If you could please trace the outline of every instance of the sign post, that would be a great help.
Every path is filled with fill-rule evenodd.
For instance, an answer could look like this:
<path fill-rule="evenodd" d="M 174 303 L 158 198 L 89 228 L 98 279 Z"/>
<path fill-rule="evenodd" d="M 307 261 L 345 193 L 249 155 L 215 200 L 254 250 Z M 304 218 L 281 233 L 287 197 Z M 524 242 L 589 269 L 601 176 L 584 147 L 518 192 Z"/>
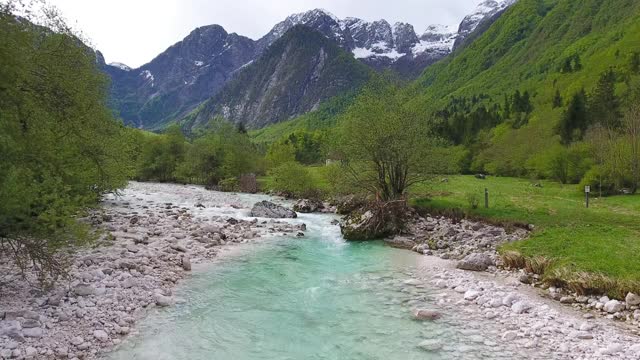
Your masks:
<path fill-rule="evenodd" d="M 585 194 L 586 204 L 586 208 L 589 208 L 589 199 L 590 189 L 591 191 L 590 186 L 585 186 Z"/>

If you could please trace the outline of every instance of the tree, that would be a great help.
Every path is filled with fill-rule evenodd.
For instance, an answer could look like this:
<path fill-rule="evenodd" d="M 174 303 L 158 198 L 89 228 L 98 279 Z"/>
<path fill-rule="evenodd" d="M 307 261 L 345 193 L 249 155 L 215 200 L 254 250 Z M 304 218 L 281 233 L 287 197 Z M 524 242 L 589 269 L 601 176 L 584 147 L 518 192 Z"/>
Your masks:
<path fill-rule="evenodd" d="M 107 107 L 108 82 L 106 76 L 98 69 L 95 52 L 81 43 L 54 11 L 45 7 L 39 11 L 22 7 L 20 2 L 0 3 L 0 124 L 0 233 L 0 252 L 8 253 L 22 270 L 35 269 L 43 282 L 47 282 L 65 274 L 65 256 L 57 249 L 88 240 L 88 228 L 75 220 L 87 209 L 96 205 L 103 194 L 125 186 L 132 169 L 129 161 L 131 148 L 127 131 L 122 124 L 116 121 Z M 30 14 L 41 15 L 39 25 L 33 24 Z M 19 19 L 13 14 L 14 10 L 26 15 Z"/>
<path fill-rule="evenodd" d="M 405 106 L 407 97 L 400 87 L 377 77 L 365 87 L 354 103 L 346 112 L 341 121 L 338 132 L 336 147 L 340 151 L 344 164 L 354 184 L 365 189 L 385 201 L 397 200 L 404 197 L 408 188 L 412 185 L 427 180 L 436 170 L 439 162 L 431 155 L 437 143 L 432 136 L 428 122 L 419 112 Z"/>
<path fill-rule="evenodd" d="M 601 75 L 594 91 L 589 100 L 589 111 L 592 124 L 598 123 L 602 124 L 605 128 L 617 129 L 622 125 L 621 122 L 620 105 L 615 93 L 616 74 L 611 68 Z"/>
<path fill-rule="evenodd" d="M 276 142 L 270 146 L 266 155 L 266 160 L 268 168 L 273 168 L 278 166 L 284 163 L 291 162 L 295 162 L 296 154 L 294 146 L 289 142 Z"/>
<path fill-rule="evenodd" d="M 562 143 L 566 145 L 574 141 L 582 139 L 589 125 L 587 109 L 587 97 L 584 88 L 573 96 L 559 123 L 556 127 L 556 132 L 560 135 Z"/>
<path fill-rule="evenodd" d="M 554 109 L 557 108 L 562 107 L 563 105 L 563 100 L 559 90 L 557 88 L 553 98 L 552 105 Z"/>
<path fill-rule="evenodd" d="M 628 148 L 628 163 L 631 174 L 631 190 L 634 194 L 638 189 L 638 185 L 640 181 L 640 104 L 634 103 L 626 113 L 623 120 L 623 132 Z"/>

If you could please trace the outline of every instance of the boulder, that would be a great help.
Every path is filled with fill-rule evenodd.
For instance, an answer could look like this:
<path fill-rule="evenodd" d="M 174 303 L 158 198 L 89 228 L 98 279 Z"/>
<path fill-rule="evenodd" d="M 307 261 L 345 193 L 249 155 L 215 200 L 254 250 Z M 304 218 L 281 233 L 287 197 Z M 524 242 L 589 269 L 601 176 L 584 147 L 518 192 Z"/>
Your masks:
<path fill-rule="evenodd" d="M 323 208 L 323 204 L 322 202 L 318 200 L 308 199 L 301 199 L 293 206 L 293 210 L 297 212 L 306 213 L 312 213 L 317 212 Z"/>
<path fill-rule="evenodd" d="M 625 310 L 626 308 L 625 304 L 616 300 L 611 300 L 607 302 L 604 305 L 603 310 L 611 314 Z"/>
<path fill-rule="evenodd" d="M 101 342 L 105 342 L 109 340 L 109 337 L 107 333 L 103 330 L 95 330 L 93 333 L 94 338 Z"/>
<path fill-rule="evenodd" d="M 628 293 L 625 299 L 627 306 L 636 306 L 640 305 L 640 296 L 633 293 Z"/>
<path fill-rule="evenodd" d="M 340 225 L 342 234 L 344 239 L 358 241 L 382 239 L 394 235 L 401 233 L 405 230 L 407 219 L 412 215 L 411 210 L 407 207 L 405 202 L 397 201 L 383 202 L 372 203 L 360 209 L 349 214 Z"/>
<path fill-rule="evenodd" d="M 442 341 L 441 341 L 437 339 L 427 339 L 418 344 L 418 347 L 426 351 L 433 352 L 442 349 L 443 345 Z"/>
<path fill-rule="evenodd" d="M 456 267 L 460 269 L 474 271 L 482 271 L 486 270 L 490 266 L 496 265 L 494 261 L 489 255 L 481 253 L 474 253 L 467 256 L 463 259 L 457 263 Z"/>
<path fill-rule="evenodd" d="M 169 297 L 165 296 L 161 294 L 155 294 L 155 301 L 157 306 L 163 307 L 167 307 L 173 305 L 173 299 Z"/>
<path fill-rule="evenodd" d="M 183 270 L 187 271 L 191 271 L 192 267 L 190 258 L 187 256 L 183 256 L 182 259 L 182 266 Z"/>
<path fill-rule="evenodd" d="M 297 218 L 297 214 L 293 211 L 284 207 L 268 201 L 263 201 L 255 204 L 252 209 L 250 215 L 254 217 L 273 218 Z"/>
<path fill-rule="evenodd" d="M 517 301 L 511 306 L 511 310 L 515 313 L 517 314 L 521 314 L 527 312 L 531 309 L 531 305 L 523 301 Z"/>

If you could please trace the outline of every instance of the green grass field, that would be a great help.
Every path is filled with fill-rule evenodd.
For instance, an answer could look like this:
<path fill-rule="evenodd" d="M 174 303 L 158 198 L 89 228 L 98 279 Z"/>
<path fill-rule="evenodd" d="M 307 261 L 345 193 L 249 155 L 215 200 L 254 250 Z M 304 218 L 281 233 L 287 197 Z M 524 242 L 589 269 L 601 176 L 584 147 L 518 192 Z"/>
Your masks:
<path fill-rule="evenodd" d="M 624 291 L 640 289 L 640 195 L 597 198 L 593 193 L 589 209 L 585 207 L 584 194 L 574 185 L 566 185 L 545 181 L 537 181 L 542 187 L 533 186 L 534 182 L 523 179 L 492 177 L 482 180 L 469 176 L 449 176 L 449 182 L 439 182 L 414 188 L 412 194 L 412 204 L 428 210 L 445 211 L 461 209 L 470 216 L 500 222 L 520 222 L 534 225 L 535 229 L 527 240 L 504 245 L 500 252 L 516 251 L 528 258 L 543 257 L 551 261 L 551 265 L 545 269 L 544 276 L 549 280 L 562 282 L 577 290 L 588 291 L 603 291 L 620 296 Z M 468 199 L 468 193 L 476 193 L 481 201 L 478 209 L 471 209 Z M 483 208 L 484 188 L 489 189 L 490 205 L 488 209 Z"/>

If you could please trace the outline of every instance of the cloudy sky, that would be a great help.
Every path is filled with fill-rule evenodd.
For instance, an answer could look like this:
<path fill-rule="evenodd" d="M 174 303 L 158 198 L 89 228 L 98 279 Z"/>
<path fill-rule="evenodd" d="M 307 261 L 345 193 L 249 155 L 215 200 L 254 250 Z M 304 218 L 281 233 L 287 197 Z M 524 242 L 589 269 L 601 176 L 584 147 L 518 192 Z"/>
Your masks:
<path fill-rule="evenodd" d="M 291 14 L 317 8 L 323 8 L 342 18 L 350 16 L 371 20 L 383 18 L 392 24 L 397 21 L 412 23 L 419 34 L 430 24 L 456 25 L 468 13 L 472 11 L 481 0 L 108 0 L 48 0 L 60 9 L 70 24 L 83 32 L 97 49 L 102 51 L 108 62 L 121 62 L 133 67 L 143 65 L 171 45 L 183 38 L 196 27 L 211 24 L 220 24 L 229 32 L 234 32 L 256 39 L 267 33 L 271 27 Z"/>

